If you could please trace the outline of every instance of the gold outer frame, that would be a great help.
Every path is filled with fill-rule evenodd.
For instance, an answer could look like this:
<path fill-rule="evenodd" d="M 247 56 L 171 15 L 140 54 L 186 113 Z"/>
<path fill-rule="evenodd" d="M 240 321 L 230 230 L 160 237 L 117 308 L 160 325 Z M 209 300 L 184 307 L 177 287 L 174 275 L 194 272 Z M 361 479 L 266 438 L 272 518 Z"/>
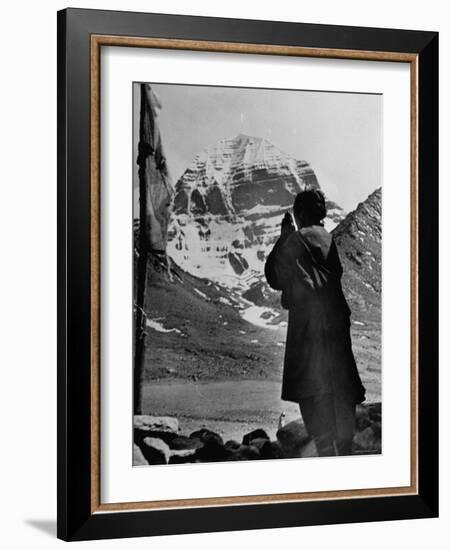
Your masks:
<path fill-rule="evenodd" d="M 90 133 L 91 225 L 90 252 L 91 256 L 91 435 L 91 513 L 168 509 L 292 502 L 392 496 L 418 495 L 418 287 L 418 75 L 418 55 L 408 53 L 320 48 L 174 39 L 148 38 L 93 34 L 91 38 L 90 75 L 90 110 L 91 120 Z M 217 52 L 361 60 L 409 63 L 410 67 L 410 209 L 411 239 L 410 243 L 411 261 L 410 273 L 411 289 L 411 319 L 410 323 L 411 361 L 410 367 L 411 383 L 410 486 L 398 487 L 257 495 L 111 503 L 101 503 L 100 494 L 100 344 L 100 194 L 101 190 L 100 171 L 100 54 L 102 46 L 132 47 Z"/>

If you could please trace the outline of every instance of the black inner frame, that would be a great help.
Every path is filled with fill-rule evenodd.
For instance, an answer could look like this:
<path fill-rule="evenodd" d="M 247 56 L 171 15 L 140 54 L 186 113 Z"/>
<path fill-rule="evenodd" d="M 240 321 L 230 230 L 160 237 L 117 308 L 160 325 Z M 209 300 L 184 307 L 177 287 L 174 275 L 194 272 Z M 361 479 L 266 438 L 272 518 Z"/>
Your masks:
<path fill-rule="evenodd" d="M 276 22 L 77 9 L 58 11 L 58 427 L 58 537 L 67 540 L 78 540 L 235 530 L 434 517 L 438 516 L 438 33 L 432 32 Z M 419 314 L 418 318 L 419 356 L 418 382 L 419 390 L 418 428 L 419 432 L 419 495 L 191 508 L 91 514 L 91 430 L 90 311 L 90 34 L 233 42 L 341 49 L 411 53 L 419 55 L 418 144 L 418 164 Z"/>

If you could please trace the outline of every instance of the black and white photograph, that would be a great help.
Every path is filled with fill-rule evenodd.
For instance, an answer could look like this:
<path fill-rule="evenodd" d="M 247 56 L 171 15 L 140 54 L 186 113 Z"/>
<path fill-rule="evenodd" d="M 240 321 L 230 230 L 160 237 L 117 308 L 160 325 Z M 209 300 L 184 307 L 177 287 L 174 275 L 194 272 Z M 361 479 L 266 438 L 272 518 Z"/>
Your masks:
<path fill-rule="evenodd" d="M 133 82 L 134 388 L 134 465 L 369 455 L 382 453 L 381 269 L 382 253 L 382 94 L 376 94 L 143 83 Z"/>
<path fill-rule="evenodd" d="M 63 1 L 25 2 L 4 5 L 2 85 L 2 328 L 2 546 L 6 549 L 52 550 L 64 542 L 83 542 L 83 550 L 109 549 L 214 550 L 286 547 L 379 550 L 383 547 L 420 550 L 450 539 L 450 435 L 449 363 L 450 254 L 446 253 L 450 234 L 450 134 L 448 127 L 450 84 L 450 27 L 444 2 L 403 4 L 380 0 L 374 10 L 357 0 L 311 2 L 248 2 L 79 0 L 70 8 Z"/>

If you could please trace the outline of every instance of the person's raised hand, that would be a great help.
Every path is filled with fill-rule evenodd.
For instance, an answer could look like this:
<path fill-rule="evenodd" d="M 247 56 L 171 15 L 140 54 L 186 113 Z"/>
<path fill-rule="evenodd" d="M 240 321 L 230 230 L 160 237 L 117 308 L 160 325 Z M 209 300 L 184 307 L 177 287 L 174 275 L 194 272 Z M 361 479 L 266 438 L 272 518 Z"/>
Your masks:
<path fill-rule="evenodd" d="M 281 235 L 283 236 L 287 236 L 295 230 L 291 214 L 288 212 L 286 212 L 282 220 L 281 225 Z"/>

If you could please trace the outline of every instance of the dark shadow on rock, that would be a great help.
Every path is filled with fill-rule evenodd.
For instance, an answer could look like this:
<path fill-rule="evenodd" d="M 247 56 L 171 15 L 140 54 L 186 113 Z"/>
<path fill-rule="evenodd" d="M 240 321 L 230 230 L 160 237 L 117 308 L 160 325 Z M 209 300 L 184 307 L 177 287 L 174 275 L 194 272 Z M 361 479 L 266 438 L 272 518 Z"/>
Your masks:
<path fill-rule="evenodd" d="M 50 537 L 56 538 L 56 519 L 51 519 L 47 520 L 43 519 L 26 519 L 25 522 L 26 524 L 31 526 L 47 535 L 52 536 Z"/>

